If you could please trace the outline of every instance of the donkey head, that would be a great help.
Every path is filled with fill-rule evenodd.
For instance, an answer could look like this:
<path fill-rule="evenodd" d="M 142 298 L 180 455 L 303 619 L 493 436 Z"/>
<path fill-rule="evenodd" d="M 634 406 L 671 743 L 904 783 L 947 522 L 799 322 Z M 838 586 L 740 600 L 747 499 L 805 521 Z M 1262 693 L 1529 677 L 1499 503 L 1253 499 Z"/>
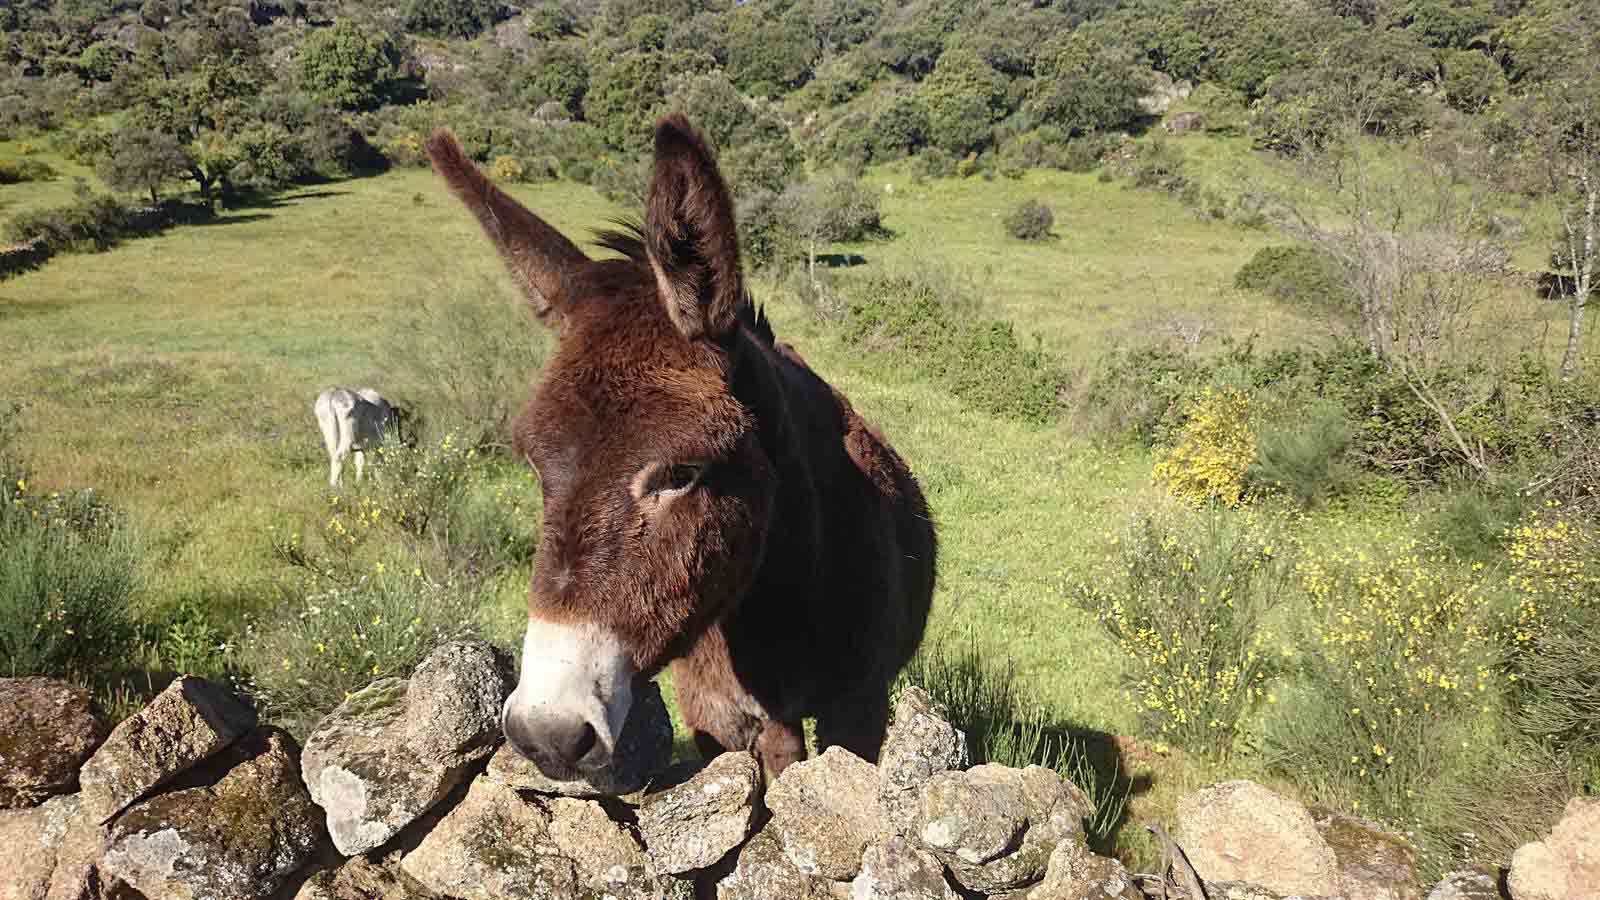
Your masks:
<path fill-rule="evenodd" d="M 751 397 L 769 393 L 742 362 L 761 352 L 740 319 L 745 300 L 731 200 L 709 148 L 684 118 L 662 119 L 655 134 L 655 160 L 643 226 L 638 234 L 607 233 L 600 241 L 626 258 L 591 260 L 568 239 L 488 181 L 444 131 L 427 142 L 434 165 L 477 218 L 542 321 L 559 335 L 545 374 L 515 425 L 513 445 L 538 473 L 543 496 L 542 537 L 535 560 L 521 676 L 501 715 L 508 742 L 551 777 L 567 779 L 608 764 L 631 703 L 631 685 L 682 653 L 746 592 L 762 559 L 777 479 Z"/>

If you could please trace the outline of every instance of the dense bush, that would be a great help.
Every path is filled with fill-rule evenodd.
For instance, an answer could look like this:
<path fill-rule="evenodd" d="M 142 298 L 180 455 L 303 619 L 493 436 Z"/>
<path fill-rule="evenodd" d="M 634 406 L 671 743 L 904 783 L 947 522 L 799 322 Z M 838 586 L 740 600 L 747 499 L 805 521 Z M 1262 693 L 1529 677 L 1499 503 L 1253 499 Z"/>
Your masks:
<path fill-rule="evenodd" d="M 1244 499 L 1246 473 L 1256 460 L 1256 438 L 1249 420 L 1250 405 L 1248 396 L 1237 390 L 1207 386 L 1185 408 L 1183 425 L 1177 441 L 1154 466 L 1154 477 L 1165 483 L 1174 495 L 1196 505 L 1217 501 L 1228 506 L 1238 506 Z"/>
<path fill-rule="evenodd" d="M 492 25 L 501 5 L 493 0 L 407 0 L 400 14 L 407 30 L 423 32 L 445 37 L 472 38 Z"/>
<path fill-rule="evenodd" d="M 1112 538 L 1101 560 L 1079 585 L 1076 598 L 1109 632 L 1131 663 L 1129 696 L 1153 732 L 1184 748 L 1227 755 L 1257 709 L 1274 700 L 1275 676 L 1281 669 L 1281 647 L 1268 625 L 1273 608 L 1285 601 L 1291 574 L 1275 524 L 1253 517 L 1210 511 L 1167 518 L 1147 514 Z"/>
<path fill-rule="evenodd" d="M 1030 200 L 1018 205 L 1004 218 L 1003 223 L 1007 233 L 1017 239 L 1029 241 L 1041 241 L 1051 238 L 1054 224 L 1054 214 L 1049 206 L 1037 200 Z"/>
<path fill-rule="evenodd" d="M 1240 289 L 1259 291 L 1308 311 L 1344 314 L 1354 312 L 1356 301 L 1336 263 L 1324 253 L 1307 246 L 1268 246 L 1259 250 L 1235 275 L 1234 286 Z"/>
<path fill-rule="evenodd" d="M 1012 324 L 978 315 L 969 287 L 929 272 L 903 275 L 880 275 L 851 284 L 844 290 L 849 303 L 844 329 L 847 342 L 896 357 L 920 373 L 945 383 L 955 395 L 983 411 L 1043 424 L 1060 414 L 1062 396 L 1069 379 L 1063 363 L 1034 340 L 1030 345 L 1017 337 Z"/>
<path fill-rule="evenodd" d="M 28 182 L 53 180 L 56 176 L 54 169 L 43 161 L 23 158 L 21 159 L 0 159 L 0 185 L 8 185 Z"/>
<path fill-rule="evenodd" d="M 1349 490 L 1355 475 L 1349 456 L 1353 432 L 1346 410 L 1336 404 L 1321 400 L 1306 407 L 1299 407 L 1290 418 L 1270 423 L 1259 429 L 1255 460 L 1244 473 L 1252 492 L 1282 492 L 1303 507 L 1314 507 Z"/>
<path fill-rule="evenodd" d="M 177 204 L 157 210 L 141 210 L 126 204 L 109 195 L 96 195 L 83 190 L 77 201 L 65 206 L 27 212 L 13 217 L 7 225 L 6 238 L 13 242 L 22 242 L 41 236 L 55 252 L 82 250 L 105 251 L 126 238 L 158 232 L 179 215 L 203 215 L 204 211 Z"/>
<path fill-rule="evenodd" d="M 299 47 L 295 59 L 295 72 L 301 86 L 315 98 L 343 109 L 352 110 L 373 108 L 384 100 L 399 74 L 401 61 L 399 50 L 387 34 L 363 27 L 349 20 L 343 20 L 328 28 L 313 31 Z"/>
<path fill-rule="evenodd" d="M 1054 125 L 1071 136 L 1120 127 L 1135 120 L 1141 114 L 1137 101 L 1154 84 L 1151 74 L 1132 53 L 1120 47 L 1097 44 L 1078 34 L 1068 33 L 1047 42 L 1041 50 L 1035 77 L 1023 110 L 1037 123 Z"/>

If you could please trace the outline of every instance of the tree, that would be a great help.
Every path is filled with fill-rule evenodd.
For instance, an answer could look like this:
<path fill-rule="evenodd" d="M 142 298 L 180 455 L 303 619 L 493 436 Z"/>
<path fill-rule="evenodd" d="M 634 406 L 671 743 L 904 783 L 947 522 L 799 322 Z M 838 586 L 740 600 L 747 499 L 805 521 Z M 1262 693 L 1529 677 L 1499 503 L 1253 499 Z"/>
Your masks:
<path fill-rule="evenodd" d="M 134 127 L 121 130 L 113 134 L 110 152 L 96 163 L 96 176 L 114 190 L 131 192 L 147 191 L 153 205 L 160 202 L 159 190 L 164 183 L 187 176 L 190 160 L 176 138 L 170 134 L 143 128 Z"/>
<path fill-rule="evenodd" d="M 860 181 L 841 176 L 824 176 L 791 186 L 778 198 L 777 209 L 780 222 L 808 263 L 808 277 L 816 285 L 816 264 L 818 250 L 825 244 L 865 238 L 880 227 L 879 195 Z"/>
<path fill-rule="evenodd" d="M 1128 49 L 1095 43 L 1075 32 L 1049 41 L 1041 50 L 1032 88 L 1024 104 L 1024 111 L 1038 123 L 1056 125 L 1071 136 L 1120 126 L 1132 121 L 1141 114 L 1137 100 L 1151 89 L 1153 75 Z"/>
<path fill-rule="evenodd" d="M 589 70 L 583 53 L 578 44 L 552 41 L 544 44 L 531 54 L 528 65 L 523 69 L 525 80 L 522 92 L 524 104 L 531 109 L 551 100 L 558 102 L 571 115 L 582 115 L 583 101 L 589 85 Z"/>
<path fill-rule="evenodd" d="M 493 24 L 500 7 L 496 0 L 409 0 L 404 8 L 403 19 L 406 30 L 418 31 L 445 37 L 471 38 L 476 36 Z"/>
<path fill-rule="evenodd" d="M 993 123 L 1004 113 L 1004 80 L 973 50 L 959 48 L 948 50 L 941 55 L 932 72 L 919 89 L 927 113 L 931 140 L 946 151 L 958 155 L 980 149 L 991 141 Z"/>
<path fill-rule="evenodd" d="M 399 50 L 387 34 L 365 28 L 349 20 L 343 20 L 328 28 L 316 30 L 303 42 L 295 59 L 295 69 L 300 86 L 317 99 L 347 110 L 371 109 L 380 104 L 399 74 L 401 61 Z"/>

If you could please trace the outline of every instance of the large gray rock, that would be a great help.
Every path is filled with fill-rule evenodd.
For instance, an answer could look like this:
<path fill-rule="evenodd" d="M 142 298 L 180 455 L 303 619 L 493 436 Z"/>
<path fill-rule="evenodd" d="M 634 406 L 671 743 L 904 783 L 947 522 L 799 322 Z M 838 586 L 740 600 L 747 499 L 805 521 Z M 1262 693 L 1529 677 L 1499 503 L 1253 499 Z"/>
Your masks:
<path fill-rule="evenodd" d="M 958 900 L 958 896 L 946 879 L 943 865 L 932 854 L 912 846 L 902 836 L 897 835 L 867 847 L 862 856 L 859 872 L 850 885 L 850 900 Z"/>
<path fill-rule="evenodd" d="M 256 714 L 218 686 L 199 678 L 184 676 L 175 680 L 143 709 L 119 724 L 79 772 L 85 808 L 102 821 L 107 820 L 136 800 L 223 749 L 256 726 Z"/>
<path fill-rule="evenodd" d="M 297 751 L 292 738 L 277 729 L 262 729 L 241 740 L 205 768 L 204 778 L 216 777 L 212 784 L 171 791 L 133 806 L 114 823 L 109 846 L 99 866 L 103 874 L 118 878 L 148 897 L 169 900 L 252 900 L 268 896 L 311 859 L 324 836 L 319 814 L 299 779 Z"/>
<path fill-rule="evenodd" d="M 560 853 L 550 833 L 551 815 L 542 805 L 524 799 L 507 786 L 481 778 L 474 780 L 462 801 L 434 826 L 418 846 L 401 860 L 401 870 L 434 892 L 466 900 L 500 900 L 507 897 L 523 900 L 566 900 L 577 897 L 580 889 L 574 863 Z"/>
<path fill-rule="evenodd" d="M 345 700 L 308 738 L 301 758 L 303 778 L 313 800 L 325 810 L 328 831 L 339 852 L 350 857 L 380 847 L 442 800 L 467 775 L 466 762 L 453 765 L 424 757 L 405 739 L 409 726 L 406 715 L 407 681 L 391 677 L 375 682 Z"/>
<path fill-rule="evenodd" d="M 832 900 L 834 896 L 827 881 L 800 871 L 788 857 L 772 828 L 768 827 L 749 840 L 740 850 L 734 870 L 717 883 L 716 900 Z"/>
<path fill-rule="evenodd" d="M 860 869 L 863 852 L 884 828 L 878 793 L 878 773 L 872 765 L 837 745 L 817 757 L 788 766 L 766 792 L 766 802 L 773 815 L 772 826 L 790 859 L 801 872 L 841 881 L 853 879 Z"/>
<path fill-rule="evenodd" d="M 729 752 L 718 755 L 687 780 L 646 796 L 636 815 L 648 854 L 659 873 L 676 875 L 711 866 L 748 837 L 761 787 L 761 769 L 755 757 L 747 752 Z"/>
<path fill-rule="evenodd" d="M 54 869 L 45 898 L 49 900 L 99 900 L 105 893 L 99 868 L 99 863 L 106 849 L 109 833 L 79 793 L 52 801 L 46 807 L 59 804 L 64 830 L 55 849 Z"/>
<path fill-rule="evenodd" d="M 1600 900 L 1600 798 L 1575 797 L 1568 804 L 1561 819 L 1545 839 L 1524 845 L 1514 853 L 1507 881 L 1512 900 Z"/>
<path fill-rule="evenodd" d="M 920 687 L 909 686 L 900 695 L 881 753 L 878 769 L 881 786 L 881 803 L 887 823 L 897 833 L 908 834 L 916 814 L 921 786 L 932 776 L 941 772 L 966 769 L 969 764 L 966 736 L 948 722 L 944 713 Z"/>
<path fill-rule="evenodd" d="M 500 738 L 499 714 L 510 687 L 507 672 L 510 662 L 486 641 L 453 641 L 436 647 L 418 666 L 411 679 L 407 695 L 405 727 L 405 741 L 420 757 L 448 766 L 459 766 L 488 756 Z"/>
<path fill-rule="evenodd" d="M 1121 862 L 1094 854 L 1080 841 L 1064 840 L 1052 852 L 1043 881 L 1033 887 L 1008 896 L 1008 900 L 1146 900 Z"/>
<path fill-rule="evenodd" d="M 1422 890 L 1416 873 L 1415 850 L 1403 837 L 1385 831 L 1373 823 L 1347 815 L 1319 810 L 1315 816 L 1316 827 L 1335 855 L 1338 867 L 1339 892 L 1348 900 L 1422 900 Z"/>
<path fill-rule="evenodd" d="M 673 736 L 671 720 L 658 686 L 652 681 L 636 687 L 632 705 L 607 768 L 579 780 L 559 781 L 548 778 L 537 767 L 506 744 L 502 745 L 490 760 L 487 777 L 518 789 L 563 796 L 586 798 L 620 796 L 637 792 L 670 764 Z"/>
<path fill-rule="evenodd" d="M 948 866 L 958 883 L 970 890 L 992 895 L 1032 885 L 1044 876 L 1052 853 L 1062 841 L 1084 841 L 1082 818 L 1090 810 L 1083 793 L 1050 770 L 1035 765 L 1022 770 L 987 763 L 962 772 L 946 772 L 933 776 L 922 788 L 913 836 Z"/>
<path fill-rule="evenodd" d="M 1339 861 L 1305 807 L 1250 781 L 1234 781 L 1214 785 L 1180 801 L 1174 837 L 1203 882 L 1242 882 L 1283 894 L 1333 895 L 1339 893 Z"/>
<path fill-rule="evenodd" d="M 637 837 L 631 830 L 612 819 L 597 801 L 554 796 L 543 803 L 550 815 L 549 834 L 551 841 L 561 854 L 574 862 L 579 880 L 585 887 L 602 892 L 611 887 L 621 888 L 633 882 L 650 880 L 650 862 Z"/>
<path fill-rule="evenodd" d="M 105 737 L 106 726 L 95 712 L 88 690 L 59 680 L 40 677 L 0 678 L 0 810 L 32 807 L 55 795 L 76 790 L 78 769 Z"/>
<path fill-rule="evenodd" d="M 1426 900 L 1508 900 L 1501 890 L 1497 873 L 1481 869 L 1457 871 L 1447 874 L 1432 889 L 1428 894 Z"/>
<path fill-rule="evenodd" d="M 0 811 L 0 844 L 7 862 L 0 877 L 0 900 L 43 900 L 48 893 L 60 850 L 66 838 L 69 823 L 78 811 L 79 799 L 75 794 L 49 799 L 41 805 L 30 809 Z"/>

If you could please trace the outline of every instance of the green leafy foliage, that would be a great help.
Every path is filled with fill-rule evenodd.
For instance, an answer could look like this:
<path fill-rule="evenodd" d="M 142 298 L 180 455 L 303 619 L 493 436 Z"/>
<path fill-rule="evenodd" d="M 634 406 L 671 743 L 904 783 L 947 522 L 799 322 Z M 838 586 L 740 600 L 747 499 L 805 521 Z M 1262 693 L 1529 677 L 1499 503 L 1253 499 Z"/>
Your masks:
<path fill-rule="evenodd" d="M 1003 220 L 1003 224 L 1008 234 L 1017 239 L 1029 241 L 1041 241 L 1051 238 L 1054 225 L 1054 214 L 1049 206 L 1037 200 L 1030 200 L 1016 206 Z"/>
<path fill-rule="evenodd" d="M 1309 246 L 1288 245 L 1263 247 L 1235 275 L 1234 286 L 1240 289 L 1260 291 L 1311 312 L 1344 314 L 1354 311 L 1355 301 L 1335 263 L 1325 254 Z"/>
<path fill-rule="evenodd" d="M 402 12 L 403 20 L 407 29 L 441 36 L 467 38 L 476 36 L 492 24 L 499 9 L 499 4 L 490 0 L 407 0 Z"/>
<path fill-rule="evenodd" d="M 1052 124 L 1071 136 L 1125 125 L 1141 115 L 1137 100 L 1152 86 L 1151 75 L 1132 52 L 1119 46 L 1094 43 L 1082 35 L 1075 33 L 1052 39 L 1041 48 L 1036 77 L 1023 109 L 1035 122 Z"/>
<path fill-rule="evenodd" d="M 382 102 L 399 74 L 400 52 L 388 35 L 345 20 L 327 28 L 314 31 L 300 47 L 295 59 L 296 75 L 303 88 L 314 97 L 342 109 L 353 110 L 372 108 Z"/>

